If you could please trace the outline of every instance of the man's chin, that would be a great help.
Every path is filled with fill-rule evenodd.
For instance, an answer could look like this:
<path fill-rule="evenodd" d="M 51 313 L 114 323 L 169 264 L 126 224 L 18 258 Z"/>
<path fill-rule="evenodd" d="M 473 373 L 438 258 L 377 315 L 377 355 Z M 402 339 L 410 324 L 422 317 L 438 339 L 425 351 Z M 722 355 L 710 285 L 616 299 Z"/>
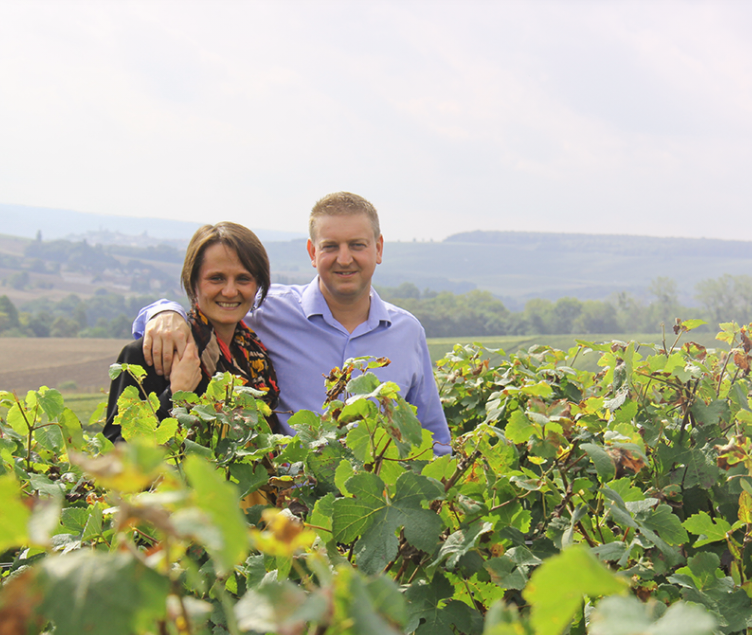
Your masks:
<path fill-rule="evenodd" d="M 349 283 L 341 283 L 327 287 L 329 295 L 341 301 L 348 301 L 355 300 L 364 295 L 367 295 L 370 288 L 370 286 L 365 290 L 361 284 Z"/>

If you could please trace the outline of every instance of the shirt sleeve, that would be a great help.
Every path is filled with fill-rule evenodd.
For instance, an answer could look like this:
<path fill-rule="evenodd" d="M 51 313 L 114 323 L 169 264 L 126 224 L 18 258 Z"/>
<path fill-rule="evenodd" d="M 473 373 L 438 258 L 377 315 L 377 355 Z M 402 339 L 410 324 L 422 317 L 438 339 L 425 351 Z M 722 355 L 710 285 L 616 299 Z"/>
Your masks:
<path fill-rule="evenodd" d="M 151 304 L 142 308 L 133 323 L 132 328 L 132 333 L 135 340 L 143 337 L 147 322 L 160 312 L 169 311 L 177 312 L 185 319 L 187 315 L 183 307 L 178 303 L 164 299 L 161 299 Z"/>
<path fill-rule="evenodd" d="M 434 439 L 434 452 L 437 457 L 451 453 L 451 438 L 446 419 L 441 403 L 433 371 L 433 366 L 424 334 L 420 343 L 421 369 L 418 381 L 409 391 L 406 400 L 417 407 L 417 415 L 423 427 L 433 433 Z"/>

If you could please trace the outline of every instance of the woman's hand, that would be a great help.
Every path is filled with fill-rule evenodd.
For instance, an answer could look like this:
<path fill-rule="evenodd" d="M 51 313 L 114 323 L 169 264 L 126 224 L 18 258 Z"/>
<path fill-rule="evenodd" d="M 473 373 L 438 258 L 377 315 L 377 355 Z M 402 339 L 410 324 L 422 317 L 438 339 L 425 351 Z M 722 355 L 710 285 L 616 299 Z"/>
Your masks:
<path fill-rule="evenodd" d="M 173 394 L 179 390 L 188 391 L 194 391 L 200 381 L 202 376 L 197 348 L 192 338 L 191 338 L 185 347 L 183 354 L 179 357 L 175 356 L 172 362 L 172 369 L 170 375 L 170 387 Z"/>

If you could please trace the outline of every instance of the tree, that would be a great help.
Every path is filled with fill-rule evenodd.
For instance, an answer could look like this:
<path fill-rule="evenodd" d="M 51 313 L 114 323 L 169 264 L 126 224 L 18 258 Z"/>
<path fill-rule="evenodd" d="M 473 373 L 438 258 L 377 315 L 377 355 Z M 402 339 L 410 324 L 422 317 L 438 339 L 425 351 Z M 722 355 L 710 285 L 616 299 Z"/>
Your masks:
<path fill-rule="evenodd" d="M 546 299 L 537 298 L 528 301 L 525 306 L 524 313 L 524 317 L 530 329 L 528 333 L 545 334 L 551 333 L 553 318 L 553 305 L 551 301 Z"/>
<path fill-rule="evenodd" d="M 569 297 L 559 298 L 554 305 L 552 311 L 552 332 L 559 334 L 567 334 L 572 333 L 575 320 L 582 314 L 583 304 L 579 299 Z"/>
<path fill-rule="evenodd" d="M 573 326 L 574 332 L 586 334 L 606 334 L 618 331 L 618 323 L 615 309 L 610 303 L 599 301 L 586 301 L 583 305 L 583 309 L 581 315 L 574 321 Z"/>
<path fill-rule="evenodd" d="M 650 306 L 650 315 L 651 327 L 654 328 L 661 323 L 670 327 L 681 312 L 681 308 L 678 299 L 677 283 L 673 279 L 666 277 L 659 277 L 652 280 L 648 290 L 655 299 Z"/>
<path fill-rule="evenodd" d="M 17 290 L 22 290 L 28 287 L 30 283 L 30 277 L 28 271 L 22 271 L 12 274 L 8 279 L 10 286 Z"/>
<path fill-rule="evenodd" d="M 7 295 L 0 296 L 0 332 L 19 326 L 19 315 L 17 309 Z"/>
<path fill-rule="evenodd" d="M 60 316 L 53 321 L 50 331 L 50 337 L 60 337 L 65 338 L 77 336 L 80 329 L 80 326 L 78 322 L 72 319 Z"/>
<path fill-rule="evenodd" d="M 752 319 L 752 276 L 746 275 L 733 276 L 726 274 L 717 279 L 707 279 L 700 282 L 696 285 L 696 297 L 708 313 L 710 318 L 716 323 L 734 321 L 741 323 L 749 323 Z"/>

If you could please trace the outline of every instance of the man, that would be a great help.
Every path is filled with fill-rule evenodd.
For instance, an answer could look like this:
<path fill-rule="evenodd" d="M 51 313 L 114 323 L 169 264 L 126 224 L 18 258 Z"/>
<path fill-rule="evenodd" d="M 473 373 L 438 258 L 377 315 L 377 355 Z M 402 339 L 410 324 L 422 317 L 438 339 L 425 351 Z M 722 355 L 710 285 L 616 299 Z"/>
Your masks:
<path fill-rule="evenodd" d="M 277 374 L 280 391 L 280 421 L 284 431 L 293 434 L 287 423 L 290 413 L 305 409 L 320 412 L 326 397 L 323 378 L 334 367 L 341 367 L 348 358 L 365 356 L 388 357 L 392 364 L 372 371 L 383 381 L 392 381 L 399 385 L 406 400 L 417 407 L 417 415 L 423 426 L 434 434 L 434 452 L 440 455 L 450 453 L 450 436 L 434 379 L 424 331 L 417 319 L 408 312 L 383 301 L 371 286 L 372 276 L 383 255 L 383 240 L 375 207 L 363 198 L 346 191 L 325 196 L 315 204 L 310 216 L 307 250 L 318 276 L 308 285 L 272 285 L 262 306 L 251 311 L 245 320 L 268 349 Z M 178 304 L 160 301 L 141 311 L 134 325 L 134 334 L 139 337 L 147 320 L 156 315 L 149 323 L 144 336 L 144 354 L 148 364 L 153 362 L 158 373 L 169 374 L 174 350 L 181 356 L 191 332 L 176 311 L 182 311 Z"/>

